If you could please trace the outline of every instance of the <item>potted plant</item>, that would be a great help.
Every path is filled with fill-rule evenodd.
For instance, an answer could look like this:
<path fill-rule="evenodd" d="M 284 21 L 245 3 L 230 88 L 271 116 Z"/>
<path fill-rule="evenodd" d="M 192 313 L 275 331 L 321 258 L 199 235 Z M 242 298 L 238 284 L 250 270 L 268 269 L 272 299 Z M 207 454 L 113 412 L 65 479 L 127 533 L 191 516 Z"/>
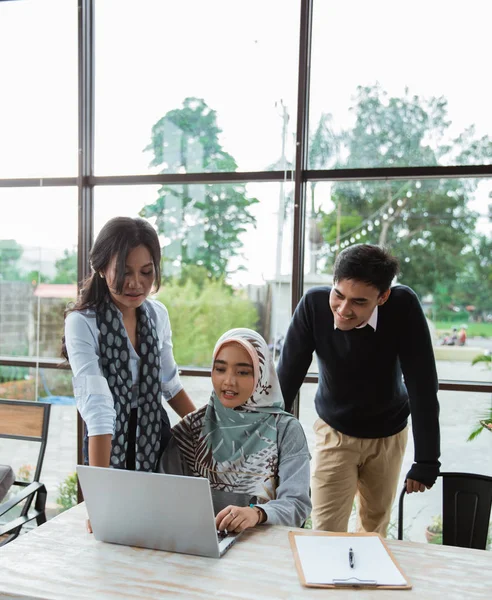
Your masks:
<path fill-rule="evenodd" d="M 427 542 L 433 544 L 442 544 L 442 519 L 441 515 L 437 515 L 432 518 L 432 522 L 426 529 L 425 534 Z"/>
<path fill-rule="evenodd" d="M 492 432 L 492 406 L 486 415 L 484 415 L 482 419 L 479 420 L 479 426 L 472 432 L 468 438 L 468 441 L 471 441 L 477 437 L 482 431 L 487 430 Z M 485 363 L 485 367 L 490 370 L 492 363 L 492 356 L 489 352 L 473 358 L 472 365 L 480 363 Z"/>
<path fill-rule="evenodd" d="M 62 511 L 68 510 L 77 504 L 77 473 L 69 474 L 64 481 L 58 486 L 59 495 L 56 502 Z"/>

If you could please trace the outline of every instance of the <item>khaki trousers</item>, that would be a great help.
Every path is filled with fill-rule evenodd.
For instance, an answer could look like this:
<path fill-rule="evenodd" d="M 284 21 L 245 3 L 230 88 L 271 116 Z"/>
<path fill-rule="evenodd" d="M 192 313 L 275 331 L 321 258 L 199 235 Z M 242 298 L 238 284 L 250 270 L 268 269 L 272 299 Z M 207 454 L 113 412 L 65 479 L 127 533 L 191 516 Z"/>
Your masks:
<path fill-rule="evenodd" d="M 340 433 L 318 418 L 314 424 L 315 438 L 315 449 L 311 482 L 313 529 L 337 532 L 346 532 L 355 495 L 358 495 L 358 511 L 357 531 L 376 532 L 385 536 L 389 522 L 408 436 L 408 426 L 398 434 L 384 438 L 357 438 Z"/>

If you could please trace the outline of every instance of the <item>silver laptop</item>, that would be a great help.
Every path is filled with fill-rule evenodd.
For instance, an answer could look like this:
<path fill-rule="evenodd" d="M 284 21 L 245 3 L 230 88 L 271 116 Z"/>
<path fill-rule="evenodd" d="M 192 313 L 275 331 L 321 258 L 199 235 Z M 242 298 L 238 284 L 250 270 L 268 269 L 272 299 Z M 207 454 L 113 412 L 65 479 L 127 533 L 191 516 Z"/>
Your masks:
<path fill-rule="evenodd" d="M 77 470 L 94 536 L 98 541 L 218 558 L 222 556 L 236 541 L 238 534 L 218 534 L 215 524 L 215 518 L 209 481 L 204 478 L 170 475 L 77 465 Z"/>

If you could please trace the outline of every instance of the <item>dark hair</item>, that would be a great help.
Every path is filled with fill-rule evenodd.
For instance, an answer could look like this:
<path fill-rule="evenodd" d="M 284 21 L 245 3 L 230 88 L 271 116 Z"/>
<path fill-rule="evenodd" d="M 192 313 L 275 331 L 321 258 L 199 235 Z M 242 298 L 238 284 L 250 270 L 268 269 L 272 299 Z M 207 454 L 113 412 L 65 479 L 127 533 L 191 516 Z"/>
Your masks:
<path fill-rule="evenodd" d="M 65 317 L 71 312 L 84 310 L 88 308 L 98 309 L 109 295 L 107 283 L 105 278 L 100 277 L 100 273 L 106 270 L 112 258 L 116 255 L 115 275 L 116 273 L 115 288 L 117 293 L 121 293 L 124 285 L 127 256 L 131 250 L 141 245 L 145 246 L 151 254 L 155 275 L 156 289 L 159 289 L 161 277 L 160 261 L 161 257 L 161 250 L 157 233 L 150 223 L 141 218 L 115 217 L 107 222 L 100 231 L 92 247 L 89 256 L 92 273 L 86 279 L 82 284 L 77 302 L 68 306 L 65 312 Z M 62 356 L 67 357 L 65 342 L 63 337 L 62 346 Z"/>
<path fill-rule="evenodd" d="M 375 287 L 382 293 L 389 289 L 392 281 L 399 271 L 399 263 L 397 258 L 393 256 L 385 249 L 377 245 L 363 244 L 357 244 L 344 249 L 338 256 L 335 262 L 333 278 L 334 282 L 339 282 L 343 280 L 354 280 L 362 282 Z"/>

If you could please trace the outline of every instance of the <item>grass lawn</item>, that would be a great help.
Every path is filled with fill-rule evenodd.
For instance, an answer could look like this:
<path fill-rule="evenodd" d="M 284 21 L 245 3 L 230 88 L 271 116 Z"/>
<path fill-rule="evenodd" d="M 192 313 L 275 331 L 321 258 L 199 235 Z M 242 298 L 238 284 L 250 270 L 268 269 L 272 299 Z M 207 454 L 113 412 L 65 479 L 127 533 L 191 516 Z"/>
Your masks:
<path fill-rule="evenodd" d="M 477 336 L 488 337 L 492 337 L 492 323 L 475 323 L 469 322 L 465 324 L 468 326 L 467 333 L 467 337 L 473 337 Z M 451 332 L 453 327 L 455 327 L 459 330 L 460 326 L 464 322 L 450 322 L 436 321 L 434 324 L 436 328 L 439 333 L 447 333 Z"/>

